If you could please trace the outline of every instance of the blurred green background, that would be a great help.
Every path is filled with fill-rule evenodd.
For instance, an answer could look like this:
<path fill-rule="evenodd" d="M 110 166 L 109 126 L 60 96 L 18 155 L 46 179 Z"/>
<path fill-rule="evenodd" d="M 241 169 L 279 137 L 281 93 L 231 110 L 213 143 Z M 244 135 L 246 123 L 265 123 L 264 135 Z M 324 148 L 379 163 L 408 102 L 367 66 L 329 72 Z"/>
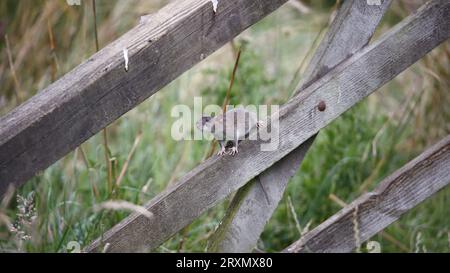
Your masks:
<path fill-rule="evenodd" d="M 69 242 L 76 241 L 83 247 L 128 215 L 128 211 L 97 210 L 98 205 L 109 200 L 124 200 L 141 206 L 203 160 L 211 147 L 208 141 L 174 141 L 171 137 L 171 108 L 178 104 L 193 105 L 193 96 L 203 96 L 203 104 L 223 104 L 234 62 L 233 46 L 228 44 L 107 128 L 113 181 L 117 180 L 124 166 L 128 165 L 119 188 L 113 196 L 108 185 L 108 172 L 101 133 L 29 181 L 26 185 L 5 197 L 0 206 L 0 252 L 67 252 Z M 297 173 L 291 181 L 283 198 L 261 237 L 258 249 L 271 252 L 280 250 L 341 209 L 336 198 L 348 203 L 363 193 L 372 189 L 385 177 L 450 133 L 450 45 L 448 40 L 395 79 L 322 130 Z M 5 0 L 0 2 L 0 117 L 84 61 L 95 52 L 94 19 L 91 0 L 82 0 L 82 6 L 70 6 L 63 0 Z M 310 10 L 306 12 L 287 4 L 237 37 L 233 43 L 243 49 L 230 104 L 282 104 L 288 100 L 313 51 L 328 26 L 336 2 L 323 1 L 302 1 Z M 377 235 L 370 239 L 380 242 L 382 252 L 450 252 L 450 188 L 447 188 L 406 214 L 385 230 L 386 236 Z M 143 0 L 96 0 L 99 47 L 107 45 L 137 24 L 141 15 L 155 12 L 169 1 Z M 229 198 L 204 214 L 189 226 L 158 248 L 157 252 L 203 252 L 229 203 Z M 376 38 L 415 10 L 426 1 L 400 0 L 394 2 L 377 31 Z"/>

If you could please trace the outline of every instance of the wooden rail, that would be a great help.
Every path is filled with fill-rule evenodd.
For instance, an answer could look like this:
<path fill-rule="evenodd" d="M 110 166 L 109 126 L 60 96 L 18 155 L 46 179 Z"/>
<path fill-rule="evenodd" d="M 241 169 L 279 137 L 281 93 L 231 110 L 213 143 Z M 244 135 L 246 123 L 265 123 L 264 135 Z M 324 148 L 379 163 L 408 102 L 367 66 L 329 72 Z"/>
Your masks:
<path fill-rule="evenodd" d="M 238 0 L 221 0 L 215 14 L 210 0 L 180 0 L 171 3 L 98 53 L 53 84 L 5 116 L 0 119 L 0 196 L 4 194 L 10 185 L 18 187 L 41 170 L 46 168 L 153 94 L 184 72 L 219 48 L 247 28 L 284 4 L 287 0 L 260 0 L 256 1 Z M 129 54 L 129 71 L 125 72 L 123 51 L 127 47 Z"/>
<path fill-rule="evenodd" d="M 241 146 L 241 152 L 236 158 L 222 157 L 214 157 L 206 161 L 181 178 L 178 182 L 161 193 L 145 206 L 154 216 L 151 220 L 139 214 L 132 214 L 87 247 L 85 251 L 95 251 L 100 249 L 104 243 L 109 243 L 108 250 L 112 252 L 123 251 L 139 251 L 155 248 L 214 205 L 253 178 L 277 162 L 311 137 L 337 117 L 396 76 L 438 45 L 450 37 L 450 1 L 434 0 L 427 4 L 416 13 L 408 17 L 377 41 L 371 45 L 358 52 L 314 82 L 297 96 L 293 98 L 280 109 L 279 116 L 280 141 L 278 150 L 271 152 L 260 152 L 260 141 L 245 141 Z M 325 111 L 319 111 L 317 105 L 323 101 L 326 105 Z M 341 94 L 345 89 L 345 97 Z"/>
<path fill-rule="evenodd" d="M 306 234 L 299 240 L 287 248 L 286 252 L 349 252 L 358 247 L 358 243 L 364 242 L 395 221 L 402 215 L 446 186 L 450 183 L 450 134 L 448 136 L 382 181 L 374 191 L 363 195 L 311 231 Z M 355 235 L 355 223 L 357 223 L 358 231 Z"/>
<path fill-rule="evenodd" d="M 220 225 L 210 240 L 208 251 L 219 252 L 251 252 L 256 245 L 260 235 L 279 203 L 290 179 L 297 171 L 307 152 L 313 143 L 315 135 L 311 139 L 301 145 L 284 158 L 262 173 L 251 182 L 239 189 Z M 349 58 L 362 48 L 368 44 L 384 14 L 390 5 L 391 1 L 383 1 L 381 6 L 369 5 L 364 1 L 356 0 L 348 0 L 343 3 L 323 40 L 316 51 L 304 75 L 302 83 L 296 93 L 297 94 L 304 90 L 313 80 L 319 78 L 343 61 Z M 341 96 L 347 96 L 344 89 Z"/>

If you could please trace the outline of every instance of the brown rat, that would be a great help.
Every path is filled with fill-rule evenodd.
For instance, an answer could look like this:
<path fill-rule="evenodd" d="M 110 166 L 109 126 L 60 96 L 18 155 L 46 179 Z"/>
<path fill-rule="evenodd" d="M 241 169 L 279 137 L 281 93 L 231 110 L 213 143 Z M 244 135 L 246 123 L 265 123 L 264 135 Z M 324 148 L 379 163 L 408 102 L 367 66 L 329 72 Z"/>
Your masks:
<path fill-rule="evenodd" d="M 226 154 L 227 143 L 231 143 L 231 150 L 228 154 L 234 155 L 238 153 L 238 147 L 239 141 L 245 139 L 253 128 L 259 128 L 263 123 L 257 119 L 257 114 L 242 107 L 240 107 L 228 111 L 215 117 L 203 116 L 196 124 L 198 129 L 203 132 L 207 132 L 211 133 L 221 146 L 221 150 L 219 151 L 218 155 Z"/>

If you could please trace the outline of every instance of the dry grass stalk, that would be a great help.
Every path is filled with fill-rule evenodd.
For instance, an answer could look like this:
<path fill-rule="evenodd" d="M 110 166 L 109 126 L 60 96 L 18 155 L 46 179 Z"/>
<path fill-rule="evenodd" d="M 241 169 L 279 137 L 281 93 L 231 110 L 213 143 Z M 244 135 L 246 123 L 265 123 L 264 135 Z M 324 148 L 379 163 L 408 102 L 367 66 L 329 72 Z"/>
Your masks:
<path fill-rule="evenodd" d="M 24 98 L 20 83 L 17 76 L 13 60 L 12 56 L 10 43 L 9 40 L 8 35 L 5 35 L 6 47 L 8 58 L 10 68 L 12 77 L 14 81 L 15 87 L 15 95 L 16 93 L 17 104 L 20 104 L 23 100 Z"/>
<path fill-rule="evenodd" d="M 117 200 L 112 201 L 111 199 L 111 201 L 107 201 L 95 206 L 94 209 L 95 211 L 106 210 L 113 210 L 118 211 L 123 210 L 135 212 L 140 214 L 150 219 L 152 218 L 153 214 L 145 208 L 141 206 L 125 201 Z"/>
<path fill-rule="evenodd" d="M 238 68 L 241 55 L 241 48 L 239 48 L 236 55 L 236 59 L 231 77 L 229 86 L 227 90 L 226 96 L 223 103 L 222 108 L 224 114 L 227 110 L 227 105 L 228 105 L 230 101 L 231 91 L 233 87 L 237 71 Z M 216 145 L 216 140 L 213 140 L 211 143 L 210 149 L 206 157 L 207 158 L 211 157 L 213 155 Z M 235 48 L 235 45 L 234 47 L 232 42 L 232 47 Z"/>
<path fill-rule="evenodd" d="M 384 231 L 381 231 L 380 234 L 383 238 L 392 243 L 401 249 L 406 252 L 409 252 L 409 248 L 405 245 L 399 241 L 394 237 L 388 233 Z M 337 204 L 341 207 L 344 207 L 348 205 L 348 204 L 334 194 L 330 194 L 328 198 Z"/>
<path fill-rule="evenodd" d="M 133 145 L 129 153 L 128 154 L 127 158 L 123 165 L 120 173 L 116 181 L 115 185 L 116 189 L 119 187 L 125 175 L 129 165 L 130 160 L 131 162 L 132 157 L 136 150 L 136 149 L 140 142 L 142 138 L 142 132 L 139 132 L 136 137 L 134 141 Z"/>

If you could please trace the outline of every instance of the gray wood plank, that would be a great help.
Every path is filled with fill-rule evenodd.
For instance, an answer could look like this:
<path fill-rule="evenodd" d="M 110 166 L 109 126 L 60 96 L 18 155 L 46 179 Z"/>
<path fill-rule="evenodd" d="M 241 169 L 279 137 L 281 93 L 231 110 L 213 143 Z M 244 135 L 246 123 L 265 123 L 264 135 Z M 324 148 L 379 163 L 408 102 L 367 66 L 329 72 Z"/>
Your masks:
<path fill-rule="evenodd" d="M 114 252 L 127 251 L 141 251 L 155 248 L 191 222 L 197 217 L 281 159 L 343 113 L 403 71 L 445 40 L 450 37 L 450 2 L 446 0 L 433 0 L 411 16 L 407 18 L 371 45 L 358 52 L 312 84 L 305 90 L 281 107 L 279 113 L 279 145 L 277 150 L 270 152 L 260 151 L 261 141 L 243 141 L 240 147 L 240 153 L 235 157 L 224 156 L 211 158 L 199 165 L 144 206 L 155 216 L 151 220 L 139 214 L 132 214 L 107 232 L 84 250 L 95 251 L 101 249 L 104 242 L 109 244 L 108 251 Z M 317 106 L 321 101 L 326 103 L 326 111 L 319 111 Z M 345 96 L 340 93 L 346 89 Z"/>
<path fill-rule="evenodd" d="M 0 196 L 5 193 L 9 185 L 19 186 L 38 172 L 44 169 L 77 147 L 96 133 L 169 83 L 181 74 L 222 46 L 247 28 L 284 4 L 287 0 L 260 0 L 256 1 L 238 0 L 220 0 L 217 13 L 213 12 L 211 0 L 183 0 L 173 2 L 140 24 L 53 84 L 5 116 L 0 119 Z M 129 71 L 125 72 L 123 52 L 124 47 L 129 50 Z"/>
<path fill-rule="evenodd" d="M 363 195 L 321 224 L 306 234 L 299 240 L 287 248 L 285 252 L 349 252 L 356 248 L 358 243 L 364 242 L 397 220 L 405 213 L 446 186 L 450 183 L 450 135 L 448 136 L 382 181 L 374 191 Z M 357 222 L 358 232 L 353 231 Z"/>
<path fill-rule="evenodd" d="M 304 143 L 284 158 L 262 173 L 252 182 L 239 189 L 220 225 L 210 240 L 208 251 L 217 252 L 251 252 L 256 245 L 260 236 L 282 197 L 290 178 L 295 174 L 309 149 L 313 143 L 315 135 L 310 140 Z M 366 1 L 354 0 L 347 0 L 341 6 L 334 20 L 314 55 L 303 77 L 303 81 L 295 94 L 301 93 L 312 81 L 319 78 L 343 61 L 368 44 L 384 14 L 390 5 L 391 1 L 383 1 L 381 6 L 367 5 Z"/>

